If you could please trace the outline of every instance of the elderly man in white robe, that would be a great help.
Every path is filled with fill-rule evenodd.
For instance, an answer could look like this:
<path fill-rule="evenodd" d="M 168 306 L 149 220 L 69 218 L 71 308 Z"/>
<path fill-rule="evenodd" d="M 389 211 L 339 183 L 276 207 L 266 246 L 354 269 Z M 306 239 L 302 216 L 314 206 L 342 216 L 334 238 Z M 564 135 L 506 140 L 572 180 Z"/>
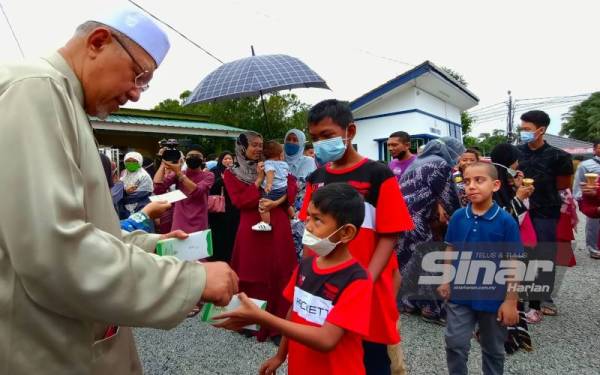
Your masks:
<path fill-rule="evenodd" d="M 169 43 L 166 34 L 145 15 L 131 8 L 107 17 L 84 23 L 62 49 L 45 59 L 0 67 L 0 158 L 3 162 L 0 187 L 0 374 L 39 374 L 140 373 L 141 369 L 130 329 L 124 327 L 139 326 L 167 329 L 176 326 L 203 300 L 225 305 L 237 291 L 237 275 L 224 263 L 205 263 L 183 262 L 171 257 L 160 257 L 152 253 L 160 236 L 135 232 L 126 235 L 121 232 L 87 115 L 105 117 L 129 101 L 137 101 L 168 51 Z M 182 231 L 166 235 L 185 238 Z"/>

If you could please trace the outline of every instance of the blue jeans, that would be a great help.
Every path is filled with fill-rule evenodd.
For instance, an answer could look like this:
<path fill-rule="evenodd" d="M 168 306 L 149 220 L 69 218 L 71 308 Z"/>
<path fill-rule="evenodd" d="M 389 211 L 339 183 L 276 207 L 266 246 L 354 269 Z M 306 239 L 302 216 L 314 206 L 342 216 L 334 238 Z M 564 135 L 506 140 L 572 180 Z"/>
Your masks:
<path fill-rule="evenodd" d="M 472 310 L 469 306 L 465 306 L 452 303 L 447 303 L 446 309 L 447 321 L 445 333 L 446 355 L 449 375 L 468 375 L 467 364 L 471 340 L 476 324 L 478 324 L 480 333 L 480 342 L 482 350 L 482 371 L 484 375 L 498 375 L 503 374 L 505 355 L 504 343 L 507 336 L 507 329 L 499 324 L 496 313 L 481 312 Z"/>
<path fill-rule="evenodd" d="M 263 198 L 275 201 L 279 199 L 283 196 L 287 194 L 287 187 L 284 188 L 271 190 L 269 193 L 264 192 L 263 197 Z"/>
<path fill-rule="evenodd" d="M 590 253 L 594 252 L 598 252 L 598 246 L 597 244 L 600 227 L 600 220 L 593 218 L 586 217 L 586 250 L 590 252 Z"/>

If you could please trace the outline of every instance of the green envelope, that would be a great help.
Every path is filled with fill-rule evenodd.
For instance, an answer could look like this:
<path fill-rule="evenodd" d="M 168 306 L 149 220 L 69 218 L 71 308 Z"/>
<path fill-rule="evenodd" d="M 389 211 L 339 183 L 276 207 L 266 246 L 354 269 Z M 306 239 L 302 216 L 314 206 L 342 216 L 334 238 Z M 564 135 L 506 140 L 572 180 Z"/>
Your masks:
<path fill-rule="evenodd" d="M 199 314 L 199 321 L 206 322 L 212 324 L 220 322 L 214 320 L 213 317 L 220 314 L 237 309 L 241 304 L 241 303 L 237 295 L 234 295 L 232 299 L 228 305 L 224 307 L 215 306 L 214 304 L 210 303 L 204 304 Z M 263 310 L 266 310 L 267 302 L 262 300 L 254 299 L 251 298 L 252 302 L 256 304 L 260 308 Z M 246 329 L 258 331 L 261 328 L 256 324 L 255 324 L 244 327 Z"/>

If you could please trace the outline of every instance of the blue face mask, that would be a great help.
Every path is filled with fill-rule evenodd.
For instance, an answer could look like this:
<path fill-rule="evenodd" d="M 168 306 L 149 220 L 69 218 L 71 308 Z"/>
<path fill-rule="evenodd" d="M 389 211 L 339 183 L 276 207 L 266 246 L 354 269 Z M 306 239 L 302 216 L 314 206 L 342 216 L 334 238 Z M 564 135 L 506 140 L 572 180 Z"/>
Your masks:
<path fill-rule="evenodd" d="M 346 150 L 346 145 L 342 137 L 339 136 L 334 138 L 324 140 L 313 143 L 316 158 L 320 166 L 327 163 L 339 160 L 344 154 Z"/>
<path fill-rule="evenodd" d="M 300 146 L 299 144 L 289 143 L 285 143 L 284 146 L 284 148 L 286 155 L 291 156 L 293 156 L 297 154 L 300 150 Z"/>
<path fill-rule="evenodd" d="M 522 143 L 528 143 L 533 141 L 535 137 L 535 133 L 533 132 L 525 131 L 521 131 L 520 134 L 520 139 Z"/>

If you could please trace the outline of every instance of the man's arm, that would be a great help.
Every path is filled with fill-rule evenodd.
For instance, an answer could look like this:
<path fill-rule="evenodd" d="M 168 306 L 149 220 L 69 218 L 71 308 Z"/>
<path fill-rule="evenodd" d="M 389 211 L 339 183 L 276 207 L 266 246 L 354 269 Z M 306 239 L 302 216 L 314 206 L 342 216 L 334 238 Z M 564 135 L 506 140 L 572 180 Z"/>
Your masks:
<path fill-rule="evenodd" d="M 572 159 L 570 155 L 565 152 L 562 152 L 559 157 L 558 162 L 555 169 L 557 174 L 556 180 L 557 190 L 561 190 L 570 189 L 573 183 L 573 175 L 574 173 Z"/>
<path fill-rule="evenodd" d="M 585 173 L 587 173 L 587 170 L 584 163 L 582 162 L 578 167 L 576 171 L 573 184 L 572 189 L 573 196 L 575 200 L 578 200 L 582 198 L 581 183 L 586 181 L 585 180 Z"/>
<path fill-rule="evenodd" d="M 398 234 L 380 234 L 377 242 L 376 247 L 368 267 L 368 269 L 372 277 L 374 282 L 378 279 L 382 271 L 388 263 L 393 253 L 394 247 L 398 237 Z"/>
<path fill-rule="evenodd" d="M 48 79 L 32 79 L 21 81 L 8 88 L 0 98 L 0 108 L 6 109 L 0 119 L 0 157 L 10 161 L 15 149 L 33 149 L 36 153 L 21 153 L 18 163 L 6 163 L 3 167 L 4 183 L 0 184 L 0 195 L 11 198 L 4 201 L 1 208 L 11 215 L 0 215 L 1 241 L 17 277 L 30 298 L 41 307 L 64 316 L 85 321 L 111 322 L 120 325 L 171 328 L 183 320 L 200 298 L 205 288 L 206 272 L 202 265 L 149 254 L 137 247 L 125 244 L 120 238 L 120 231 L 116 218 L 112 229 L 103 230 L 88 221 L 85 185 L 86 171 L 80 170 L 81 149 L 91 150 L 95 147 L 91 134 L 84 133 L 71 116 L 73 104 L 61 86 Z M 39 154 L 45 155 L 44 166 L 39 168 Z M 25 101 L 32 107 L 26 111 L 19 110 Z M 39 188 L 39 181 L 44 181 L 44 188 Z"/>

